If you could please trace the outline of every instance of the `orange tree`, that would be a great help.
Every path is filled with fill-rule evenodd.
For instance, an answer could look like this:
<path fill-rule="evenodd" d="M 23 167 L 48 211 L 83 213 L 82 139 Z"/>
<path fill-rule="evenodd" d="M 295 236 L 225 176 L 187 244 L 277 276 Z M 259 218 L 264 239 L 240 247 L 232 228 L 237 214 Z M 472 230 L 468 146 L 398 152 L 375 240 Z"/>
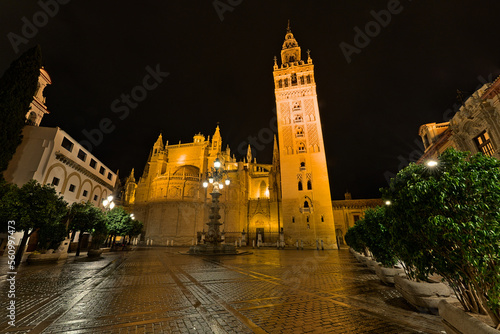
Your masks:
<path fill-rule="evenodd" d="M 396 255 L 406 264 L 407 273 L 412 278 L 424 279 L 431 274 L 436 273 L 442 276 L 454 290 L 465 310 L 480 313 L 487 313 L 498 328 L 500 321 L 500 224 L 500 161 L 479 153 L 474 155 L 449 149 L 439 157 L 438 165 L 434 167 L 416 164 L 411 164 L 402 170 L 391 180 L 390 187 L 382 190 L 384 198 L 391 200 L 392 205 L 386 210 L 393 222 L 389 225 L 389 230 Z"/>

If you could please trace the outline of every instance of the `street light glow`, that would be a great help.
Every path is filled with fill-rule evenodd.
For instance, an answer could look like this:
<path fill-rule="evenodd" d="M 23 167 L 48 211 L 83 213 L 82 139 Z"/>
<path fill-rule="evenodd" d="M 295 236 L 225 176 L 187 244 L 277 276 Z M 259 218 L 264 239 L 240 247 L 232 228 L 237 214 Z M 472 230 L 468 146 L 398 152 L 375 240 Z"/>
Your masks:
<path fill-rule="evenodd" d="M 221 163 L 219 159 L 217 157 L 216 160 L 214 162 L 214 167 L 217 169 L 221 167 Z"/>
<path fill-rule="evenodd" d="M 430 160 L 427 162 L 427 166 L 432 167 L 434 167 L 438 165 L 438 162 L 434 160 Z"/>
<path fill-rule="evenodd" d="M 206 188 L 208 187 L 208 182 L 206 181 L 203 182 L 203 187 Z"/>
<path fill-rule="evenodd" d="M 213 183 L 214 181 L 213 177 L 209 177 L 208 181 L 209 183 Z"/>
<path fill-rule="evenodd" d="M 110 202 L 106 199 L 105 198 L 102 202 L 103 206 L 106 207 L 109 203 Z"/>
<path fill-rule="evenodd" d="M 390 205 L 393 203 L 389 200 L 387 200 L 386 202 L 385 200 L 385 205 Z"/>
<path fill-rule="evenodd" d="M 113 202 L 112 201 L 109 205 L 110 209 L 113 209 L 115 207 L 115 203 Z"/>
<path fill-rule="evenodd" d="M 223 184 L 221 183 L 218 184 L 219 188 L 219 189 L 223 189 Z"/>
<path fill-rule="evenodd" d="M 230 179 L 228 177 L 225 181 L 225 183 L 228 187 L 230 183 Z"/>
<path fill-rule="evenodd" d="M 111 195 L 107 197 L 108 202 L 111 202 L 112 201 L 114 197 Z"/>

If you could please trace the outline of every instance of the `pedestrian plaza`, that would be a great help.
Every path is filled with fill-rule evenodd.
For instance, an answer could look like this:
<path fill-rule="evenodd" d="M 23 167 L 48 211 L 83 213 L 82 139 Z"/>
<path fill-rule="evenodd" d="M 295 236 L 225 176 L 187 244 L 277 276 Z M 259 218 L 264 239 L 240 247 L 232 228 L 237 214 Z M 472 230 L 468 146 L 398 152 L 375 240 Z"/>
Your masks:
<path fill-rule="evenodd" d="M 208 257 L 184 255 L 188 248 L 166 247 L 144 247 L 127 251 L 107 252 L 98 259 L 71 256 L 65 261 L 53 264 L 35 265 L 23 264 L 17 269 L 15 302 L 16 312 L 15 328 L 7 324 L 8 289 L 6 257 L 1 265 L 0 288 L 2 292 L 0 316 L 7 321 L 0 321 L 0 333 L 382 333 L 442 333 L 443 329 L 439 316 L 419 313 L 408 304 L 394 288 L 382 284 L 378 277 L 360 264 L 347 249 L 324 251 L 302 250 L 246 249 L 253 254 Z"/>

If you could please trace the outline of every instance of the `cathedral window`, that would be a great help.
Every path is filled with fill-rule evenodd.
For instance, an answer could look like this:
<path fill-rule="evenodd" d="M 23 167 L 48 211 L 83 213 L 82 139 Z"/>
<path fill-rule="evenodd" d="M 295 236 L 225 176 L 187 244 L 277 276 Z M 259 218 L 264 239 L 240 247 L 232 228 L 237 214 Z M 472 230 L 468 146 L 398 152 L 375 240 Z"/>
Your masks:
<path fill-rule="evenodd" d="M 309 224 L 309 216 L 308 217 L 307 215 L 306 220 Z M 306 203 L 307 203 L 307 202 L 306 201 Z"/>
<path fill-rule="evenodd" d="M 298 102 L 294 102 L 292 107 L 293 111 L 297 111 L 302 109 L 301 108 L 300 102 L 296 101 Z"/>
<path fill-rule="evenodd" d="M 304 136 L 304 132 L 302 127 L 297 127 L 296 130 L 296 137 L 302 137 Z"/>
<path fill-rule="evenodd" d="M 300 79 L 300 84 L 304 85 L 303 84 L 305 83 L 304 76 L 301 76 Z"/>
<path fill-rule="evenodd" d="M 306 79 L 307 77 L 307 84 L 311 84 L 311 76 L 309 75 L 307 75 Z"/>
<path fill-rule="evenodd" d="M 306 162 L 301 162 L 300 165 L 300 170 L 306 170 L 305 163 Z"/>
<path fill-rule="evenodd" d="M 87 156 L 87 155 L 84 151 L 80 149 L 77 155 L 77 156 L 80 160 L 85 161 Z"/>
<path fill-rule="evenodd" d="M 304 153 L 306 152 L 306 148 L 304 143 L 302 142 L 298 144 L 298 152 L 300 153 Z"/>
<path fill-rule="evenodd" d="M 292 86 L 296 86 L 297 84 L 297 77 L 295 73 L 294 72 L 291 76 L 291 84 Z"/>
<path fill-rule="evenodd" d="M 284 79 L 284 86 L 287 87 L 288 87 L 288 79 Z"/>
<path fill-rule="evenodd" d="M 491 157 L 495 152 L 495 151 L 493 147 L 489 136 L 487 132 L 483 131 L 480 135 L 475 138 L 474 138 L 478 151 L 481 152 L 486 155 Z"/>
<path fill-rule="evenodd" d="M 300 191 L 304 190 L 303 189 L 302 181 L 299 181 L 298 184 L 298 190 Z"/>
<path fill-rule="evenodd" d="M 303 119 L 301 115 L 295 115 L 294 119 L 294 123 L 299 123 L 303 122 Z"/>
<path fill-rule="evenodd" d="M 321 222 L 324 222 L 324 217 L 325 216 L 321 215 Z"/>
<path fill-rule="evenodd" d="M 307 183 L 307 190 L 312 190 L 312 185 L 311 180 L 308 180 Z"/>
<path fill-rule="evenodd" d="M 309 208 L 309 204 L 308 201 L 304 201 L 304 206 L 303 207 L 305 208 Z"/>
<path fill-rule="evenodd" d="M 283 86 L 283 81 L 280 79 L 278 82 L 278 88 L 282 88 Z"/>
<path fill-rule="evenodd" d="M 292 223 L 295 223 L 295 217 L 292 217 Z"/>

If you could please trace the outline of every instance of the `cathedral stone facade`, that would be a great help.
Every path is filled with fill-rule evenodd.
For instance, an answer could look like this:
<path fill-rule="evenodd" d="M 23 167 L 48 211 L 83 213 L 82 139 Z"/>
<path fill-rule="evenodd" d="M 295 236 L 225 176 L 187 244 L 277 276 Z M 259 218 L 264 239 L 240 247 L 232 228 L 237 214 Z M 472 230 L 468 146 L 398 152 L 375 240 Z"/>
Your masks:
<path fill-rule="evenodd" d="M 252 159 L 250 146 L 245 160 L 239 162 L 232 156 L 229 147 L 222 149 L 221 129 L 217 127 L 211 139 L 199 133 L 193 137 L 193 142 L 174 144 L 165 143 L 161 134 L 153 146 L 142 176 L 136 181 L 133 170 L 127 180 L 124 189 L 124 203 L 145 225 L 145 240 L 150 243 L 164 245 L 189 245 L 203 238 L 203 231 L 207 231 L 209 194 L 202 184 L 215 159 L 220 160 L 231 181 L 230 185 L 222 189 L 221 204 L 221 228 L 227 237 L 232 236 L 231 241 L 240 239 L 248 244 L 258 240 L 266 244 L 276 243 L 281 232 L 286 245 L 293 246 L 299 241 L 306 248 L 322 247 L 326 249 L 337 248 L 338 242 L 336 236 L 330 189 L 317 96 L 313 62 L 308 52 L 306 60 L 302 60 L 301 49 L 289 28 L 282 47 L 280 65 L 276 58 L 273 70 L 278 123 L 278 142 L 275 137 L 272 164 L 260 164 Z"/>

